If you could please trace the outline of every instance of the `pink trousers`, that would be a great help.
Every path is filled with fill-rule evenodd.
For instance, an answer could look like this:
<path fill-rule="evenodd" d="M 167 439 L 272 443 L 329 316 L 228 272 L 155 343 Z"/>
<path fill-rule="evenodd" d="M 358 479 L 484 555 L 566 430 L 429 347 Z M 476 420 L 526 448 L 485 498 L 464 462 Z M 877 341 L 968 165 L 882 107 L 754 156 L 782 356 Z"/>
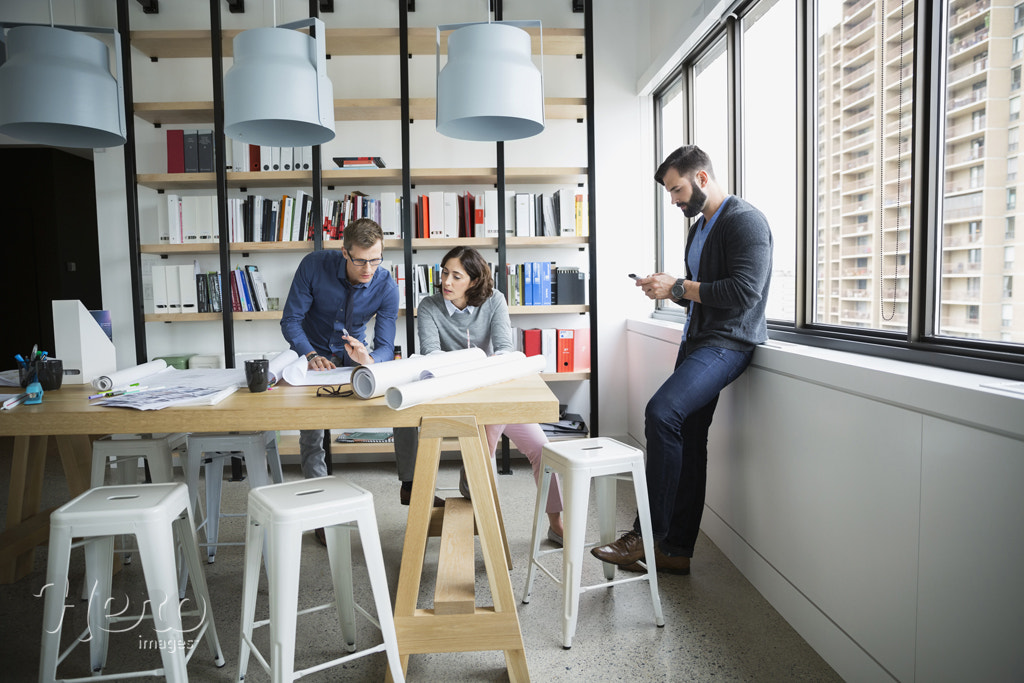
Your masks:
<path fill-rule="evenodd" d="M 525 455 L 531 464 L 536 484 L 540 486 L 542 449 L 549 441 L 538 423 L 527 424 L 485 425 L 488 442 L 488 448 L 493 459 L 496 454 L 496 447 L 503 433 L 508 436 L 517 449 Z M 557 513 L 562 511 L 563 507 L 562 499 L 558 477 L 554 474 L 549 490 L 546 513 Z"/>

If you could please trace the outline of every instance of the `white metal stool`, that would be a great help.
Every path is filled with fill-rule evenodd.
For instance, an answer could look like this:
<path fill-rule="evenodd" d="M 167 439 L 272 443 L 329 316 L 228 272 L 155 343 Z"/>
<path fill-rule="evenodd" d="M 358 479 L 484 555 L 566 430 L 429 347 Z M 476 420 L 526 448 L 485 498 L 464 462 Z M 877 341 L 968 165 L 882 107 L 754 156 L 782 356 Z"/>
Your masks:
<path fill-rule="evenodd" d="M 221 514 L 220 507 L 223 483 L 223 468 L 226 459 L 241 454 L 244 458 L 250 489 L 284 481 L 275 431 L 265 432 L 213 433 L 190 434 L 188 438 L 188 450 L 186 477 L 193 509 L 197 502 L 200 465 L 204 466 L 206 486 L 206 502 L 204 519 L 199 522 L 199 527 L 204 529 L 208 562 L 213 564 L 218 545 L 243 545 L 243 542 L 219 543 L 220 518 L 225 517 L 242 517 L 244 513 Z M 270 473 L 268 478 L 268 464 Z"/>
<path fill-rule="evenodd" d="M 117 469 L 117 484 L 125 485 L 138 483 L 138 459 L 143 457 L 148 465 L 151 483 L 169 483 L 174 481 L 173 470 L 173 457 L 175 452 L 184 451 L 188 435 L 184 433 L 169 433 L 171 434 L 108 435 L 92 442 L 92 459 L 90 487 L 95 488 L 105 484 L 107 466 Z M 131 562 L 132 553 L 126 551 L 123 556 L 123 562 L 127 564 Z"/>
<path fill-rule="evenodd" d="M 602 437 L 550 443 L 542 451 L 543 472 L 536 503 L 530 562 L 522 602 L 528 604 L 537 567 L 563 588 L 563 647 L 569 650 L 576 629 L 580 594 L 587 591 L 642 580 L 649 581 L 656 626 L 664 626 L 654 561 L 647 562 L 647 573 L 614 581 L 616 565 L 604 563 L 604 574 L 608 582 L 589 586 L 580 586 L 585 548 L 615 541 L 616 482 L 620 479 L 633 481 L 646 558 L 654 558 L 654 552 L 643 454 L 640 450 L 609 438 Z M 560 476 L 565 504 L 563 513 L 564 533 L 564 548 L 539 550 L 546 518 L 544 512 L 553 471 Z M 595 480 L 600 542 L 589 543 L 585 540 L 591 479 Z M 539 561 L 543 555 L 562 552 L 562 576 L 556 576 Z"/>
<path fill-rule="evenodd" d="M 140 621 L 140 614 L 108 616 L 112 580 L 113 536 L 124 534 L 135 534 L 144 571 L 156 639 L 168 641 L 195 640 L 186 653 L 179 647 L 160 647 L 163 668 L 145 671 L 103 675 L 100 679 L 164 675 L 168 681 L 187 681 L 186 666 L 200 640 L 205 637 L 215 664 L 220 668 L 225 663 L 217 635 L 205 576 L 202 571 L 187 489 L 184 484 L 168 483 L 102 487 L 91 489 L 54 511 L 50 517 L 50 536 L 39 679 L 45 683 L 57 680 L 57 665 L 81 642 L 89 640 L 92 676 L 60 680 L 69 681 L 95 681 L 105 666 L 111 622 Z M 87 584 L 90 588 L 88 626 L 62 654 L 60 650 L 70 552 L 73 538 L 83 538 L 76 545 L 85 545 Z M 180 612 L 175 565 L 175 541 L 181 544 L 186 562 L 192 567 L 196 612 Z M 182 616 L 201 616 L 200 625 L 183 631 Z"/>
<path fill-rule="evenodd" d="M 253 489 L 248 498 L 249 523 L 247 528 L 238 681 L 244 680 L 251 651 L 275 683 L 287 681 L 376 652 L 385 651 L 393 682 L 403 683 L 404 675 L 399 656 L 392 611 L 372 497 L 367 490 L 333 476 L 328 476 Z M 336 606 L 348 655 L 296 672 L 294 666 L 297 616 Z M 298 611 L 298 595 L 302 533 L 324 527 L 335 594 L 334 602 Z M 377 614 L 376 620 L 354 601 L 353 593 L 350 533 L 354 527 L 359 532 Z M 261 556 L 265 543 L 269 557 L 269 620 L 254 622 Z M 380 630 L 383 637 L 383 644 L 355 652 L 356 609 Z M 270 663 L 260 653 L 252 641 L 253 628 L 270 624 Z"/>

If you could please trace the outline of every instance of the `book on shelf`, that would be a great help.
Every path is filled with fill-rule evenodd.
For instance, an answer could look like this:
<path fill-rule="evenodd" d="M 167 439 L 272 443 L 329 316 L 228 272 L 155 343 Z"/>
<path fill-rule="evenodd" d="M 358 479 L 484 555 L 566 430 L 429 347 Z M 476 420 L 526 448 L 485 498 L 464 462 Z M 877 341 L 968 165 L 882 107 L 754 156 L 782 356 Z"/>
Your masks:
<path fill-rule="evenodd" d="M 393 432 L 389 429 L 382 429 L 380 430 L 345 430 L 339 433 L 336 439 L 338 443 L 393 443 Z"/>
<path fill-rule="evenodd" d="M 198 172 L 199 166 L 198 141 L 199 130 L 185 130 L 183 135 L 184 169 L 184 173 L 194 173 Z"/>
<path fill-rule="evenodd" d="M 205 129 L 197 131 L 197 148 L 198 172 L 205 172 L 210 173 L 214 172 L 214 144 L 213 137 L 214 135 L 212 130 Z"/>
<path fill-rule="evenodd" d="M 208 299 L 210 308 L 210 312 L 214 312 L 218 313 L 222 311 L 222 296 L 220 273 L 216 271 L 211 271 L 206 274 L 208 282 Z"/>
<path fill-rule="evenodd" d="M 166 136 L 167 166 L 167 173 L 183 173 L 185 170 L 184 155 L 184 130 L 180 129 L 166 129 Z"/>
<path fill-rule="evenodd" d="M 253 298 L 256 311 L 264 311 L 269 310 L 268 301 L 267 289 L 265 281 L 256 265 L 250 264 L 245 267 L 245 271 L 248 276 L 248 282 L 254 295 Z"/>
<path fill-rule="evenodd" d="M 339 157 L 332 157 L 338 168 L 385 168 L 385 164 L 381 157 L 365 156 L 343 156 Z"/>

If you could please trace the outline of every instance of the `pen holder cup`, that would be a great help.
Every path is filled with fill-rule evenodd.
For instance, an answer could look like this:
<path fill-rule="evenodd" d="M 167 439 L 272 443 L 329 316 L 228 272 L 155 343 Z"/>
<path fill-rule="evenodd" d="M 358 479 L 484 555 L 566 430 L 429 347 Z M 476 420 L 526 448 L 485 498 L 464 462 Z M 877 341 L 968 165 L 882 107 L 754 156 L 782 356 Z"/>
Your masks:
<path fill-rule="evenodd" d="M 269 359 L 254 359 L 245 361 L 245 376 L 247 385 L 250 391 L 254 393 L 266 391 L 269 383 Z"/>
<path fill-rule="evenodd" d="M 37 359 L 30 363 L 27 367 L 19 369 L 19 379 L 22 387 L 27 387 L 33 380 L 38 381 L 44 391 L 50 391 L 62 388 L 63 366 L 62 360 L 47 358 L 42 360 Z"/>

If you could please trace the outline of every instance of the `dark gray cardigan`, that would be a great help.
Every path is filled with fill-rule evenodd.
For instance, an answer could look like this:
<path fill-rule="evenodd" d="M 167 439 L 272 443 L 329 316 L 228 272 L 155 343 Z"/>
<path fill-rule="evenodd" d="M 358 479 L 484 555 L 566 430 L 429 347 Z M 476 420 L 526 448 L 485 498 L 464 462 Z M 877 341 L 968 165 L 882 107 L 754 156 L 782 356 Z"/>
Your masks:
<path fill-rule="evenodd" d="M 736 196 L 731 196 L 707 236 L 701 255 L 698 274 L 691 273 L 687 263 L 686 278 L 700 283 L 701 304 L 688 300 L 690 321 L 686 341 L 688 350 L 706 346 L 714 346 L 738 350 L 748 350 L 768 340 L 765 312 L 772 270 L 773 241 L 770 228 L 764 215 L 750 203 Z M 694 237 L 697 221 L 688 230 L 686 245 L 687 253 Z"/>

